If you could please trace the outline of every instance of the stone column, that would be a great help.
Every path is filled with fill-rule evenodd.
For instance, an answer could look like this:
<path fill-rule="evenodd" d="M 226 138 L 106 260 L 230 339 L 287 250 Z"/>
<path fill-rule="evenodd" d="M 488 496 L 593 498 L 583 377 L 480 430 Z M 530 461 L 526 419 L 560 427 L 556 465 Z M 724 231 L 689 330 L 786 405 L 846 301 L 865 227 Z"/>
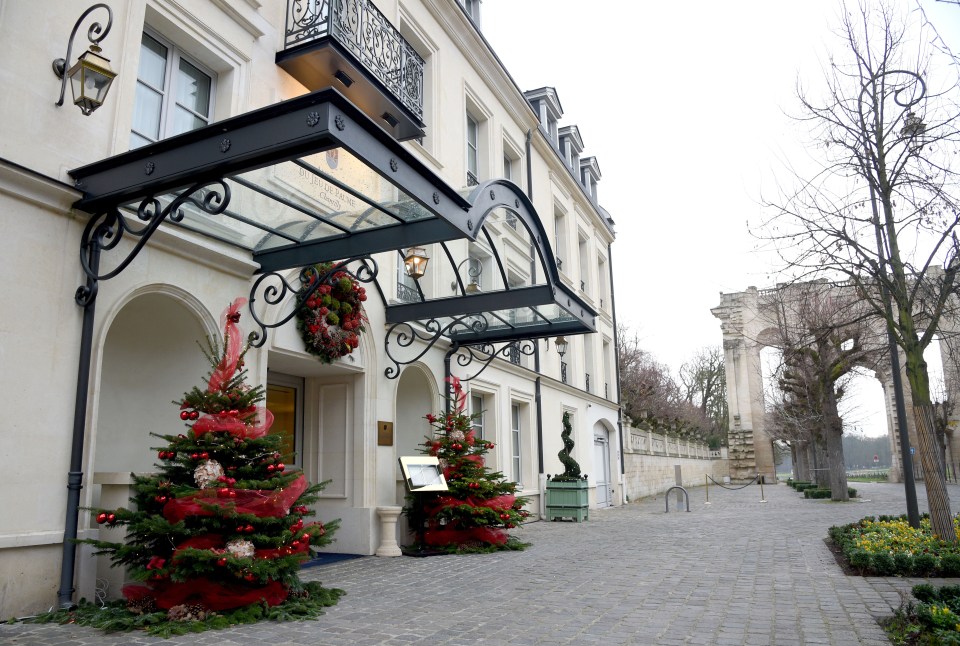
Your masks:
<path fill-rule="evenodd" d="M 377 513 L 380 519 L 380 527 L 381 543 L 375 553 L 376 556 L 385 557 L 394 557 L 403 555 L 397 542 L 397 522 L 399 517 L 402 512 L 402 507 L 396 506 L 381 506 L 376 508 Z"/>

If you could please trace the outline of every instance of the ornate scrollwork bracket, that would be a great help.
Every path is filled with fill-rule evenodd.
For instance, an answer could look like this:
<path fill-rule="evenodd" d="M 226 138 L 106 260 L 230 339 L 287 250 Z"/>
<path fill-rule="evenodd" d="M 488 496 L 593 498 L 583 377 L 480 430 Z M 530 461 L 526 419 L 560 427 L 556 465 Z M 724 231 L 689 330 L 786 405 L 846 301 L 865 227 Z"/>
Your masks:
<path fill-rule="evenodd" d="M 460 382 L 469 381 L 476 378 L 485 371 L 488 366 L 498 357 L 517 364 L 520 356 L 532 356 L 536 350 L 536 340 L 515 340 L 498 347 L 491 343 L 485 343 L 478 345 L 457 346 L 452 356 L 455 356 L 457 366 L 466 368 L 479 361 L 480 365 L 470 376 L 459 377 Z"/>
<path fill-rule="evenodd" d="M 247 337 L 251 347 L 260 348 L 267 342 L 267 330 L 282 326 L 295 317 L 302 304 L 308 300 L 313 293 L 333 275 L 339 272 L 345 273 L 361 283 L 374 283 L 378 273 L 378 265 L 369 254 L 350 258 L 333 264 L 330 270 L 319 276 L 313 265 L 302 268 L 294 282 L 289 280 L 280 273 L 275 271 L 262 274 L 252 285 L 248 301 L 249 312 L 260 330 L 252 330 Z M 255 308 L 259 293 L 268 306 L 280 305 L 290 294 L 298 293 L 304 286 L 308 286 L 289 313 L 272 322 L 268 322 L 259 316 Z M 355 262 L 361 263 L 355 270 L 351 270 L 348 265 Z"/>
<path fill-rule="evenodd" d="M 394 324 L 386 331 L 384 348 L 386 356 L 394 364 L 385 368 L 385 376 L 390 379 L 396 379 L 400 373 L 400 367 L 418 361 L 443 337 L 459 330 L 479 334 L 485 332 L 489 326 L 489 321 L 482 315 L 470 314 L 452 318 L 443 322 L 436 319 L 430 319 L 423 323 L 400 322 Z M 419 342 L 424 345 L 414 347 L 414 342 Z"/>
<path fill-rule="evenodd" d="M 77 304 L 85 308 L 92 304 L 97 294 L 99 281 L 112 278 L 120 274 L 137 256 L 163 221 L 168 218 L 174 222 L 181 222 L 185 215 L 183 209 L 188 204 L 210 215 L 216 215 L 224 212 L 229 204 L 231 194 L 229 186 L 221 180 L 197 183 L 182 192 L 164 206 L 160 200 L 154 197 L 145 198 L 137 208 L 136 217 L 144 225 L 138 226 L 133 218 L 126 215 L 116 206 L 91 218 L 85 228 L 81 239 L 80 254 L 81 266 L 87 278 L 87 284 L 78 288 L 75 297 Z M 99 265 L 100 252 L 115 249 L 126 234 L 137 238 L 137 242 L 122 260 L 110 271 L 100 274 Z"/>

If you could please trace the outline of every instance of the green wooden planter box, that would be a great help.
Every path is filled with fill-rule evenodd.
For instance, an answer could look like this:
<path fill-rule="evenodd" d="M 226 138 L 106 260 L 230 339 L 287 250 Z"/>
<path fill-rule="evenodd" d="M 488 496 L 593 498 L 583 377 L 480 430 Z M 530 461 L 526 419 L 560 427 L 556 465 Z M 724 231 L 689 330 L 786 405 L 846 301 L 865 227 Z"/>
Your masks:
<path fill-rule="evenodd" d="M 588 483 L 585 479 L 571 482 L 548 482 L 546 488 L 546 510 L 547 520 L 555 520 L 559 518 L 571 518 L 577 522 L 588 520 L 589 503 L 588 490 Z"/>

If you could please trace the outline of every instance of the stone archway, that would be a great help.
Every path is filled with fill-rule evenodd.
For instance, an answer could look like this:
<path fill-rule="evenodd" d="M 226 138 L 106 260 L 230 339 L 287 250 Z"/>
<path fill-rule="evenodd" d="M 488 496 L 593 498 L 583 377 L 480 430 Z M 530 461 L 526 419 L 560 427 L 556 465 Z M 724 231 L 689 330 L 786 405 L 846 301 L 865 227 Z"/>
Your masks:
<path fill-rule="evenodd" d="M 761 473 L 769 482 L 775 480 L 775 465 L 772 441 L 765 429 L 763 419 L 764 409 L 760 354 L 761 349 L 771 344 L 768 331 L 776 326 L 775 305 L 783 299 L 783 290 L 776 288 L 761 290 L 750 286 L 745 292 L 721 294 L 721 304 L 710 311 L 721 321 L 727 385 L 727 399 L 730 418 L 729 449 L 731 478 L 747 479 Z M 874 368 L 883 388 L 892 454 L 890 481 L 902 481 L 902 467 L 899 435 L 894 404 L 894 394 L 889 357 L 883 354 L 879 364 Z M 904 375 L 903 382 L 904 398 L 908 405 L 907 430 L 913 446 L 917 442 L 913 418 L 909 413 L 910 391 L 909 384 Z M 954 393 L 956 380 L 950 370 L 945 370 L 948 392 Z M 882 325 L 878 322 L 874 324 L 878 339 L 886 335 Z M 841 290 L 851 288 L 841 283 L 827 288 Z M 901 366 L 905 365 L 901 354 Z"/>
<path fill-rule="evenodd" d="M 174 405 L 190 387 L 202 383 L 210 366 L 195 344 L 207 336 L 208 330 L 194 312 L 175 296 L 159 292 L 148 292 L 134 297 L 121 308 L 111 322 L 105 336 L 97 391 L 96 420 L 92 460 L 92 506 L 117 507 L 127 505 L 131 473 L 154 472 L 155 455 L 149 448 L 163 442 L 150 434 L 176 434 L 183 424 Z M 91 587 L 93 575 L 106 587 L 107 597 L 118 598 L 125 571 L 111 567 L 106 556 L 97 558 L 94 572 L 80 578 Z M 106 540 L 123 540 L 123 529 L 99 528 L 100 537 Z"/>

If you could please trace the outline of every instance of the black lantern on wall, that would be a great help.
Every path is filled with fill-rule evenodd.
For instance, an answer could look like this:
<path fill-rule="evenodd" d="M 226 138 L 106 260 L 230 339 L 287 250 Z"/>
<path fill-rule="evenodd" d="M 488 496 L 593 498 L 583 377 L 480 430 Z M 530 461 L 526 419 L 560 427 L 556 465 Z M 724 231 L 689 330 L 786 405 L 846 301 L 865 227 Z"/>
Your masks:
<path fill-rule="evenodd" d="M 106 4 L 98 3 L 87 9 L 76 22 L 69 38 L 66 57 L 53 60 L 53 71 L 61 80 L 60 96 L 55 105 L 63 105 L 66 85 L 69 78 L 75 105 L 80 108 L 84 115 L 89 115 L 102 104 L 116 75 L 110 65 L 110 60 L 101 55 L 99 43 L 108 34 L 112 24 L 112 12 Z M 66 68 L 71 56 L 74 38 L 83 20 L 92 12 L 100 8 L 107 10 L 108 20 L 105 28 L 96 21 L 90 26 L 87 36 L 90 42 L 90 46 L 69 69 Z"/>

